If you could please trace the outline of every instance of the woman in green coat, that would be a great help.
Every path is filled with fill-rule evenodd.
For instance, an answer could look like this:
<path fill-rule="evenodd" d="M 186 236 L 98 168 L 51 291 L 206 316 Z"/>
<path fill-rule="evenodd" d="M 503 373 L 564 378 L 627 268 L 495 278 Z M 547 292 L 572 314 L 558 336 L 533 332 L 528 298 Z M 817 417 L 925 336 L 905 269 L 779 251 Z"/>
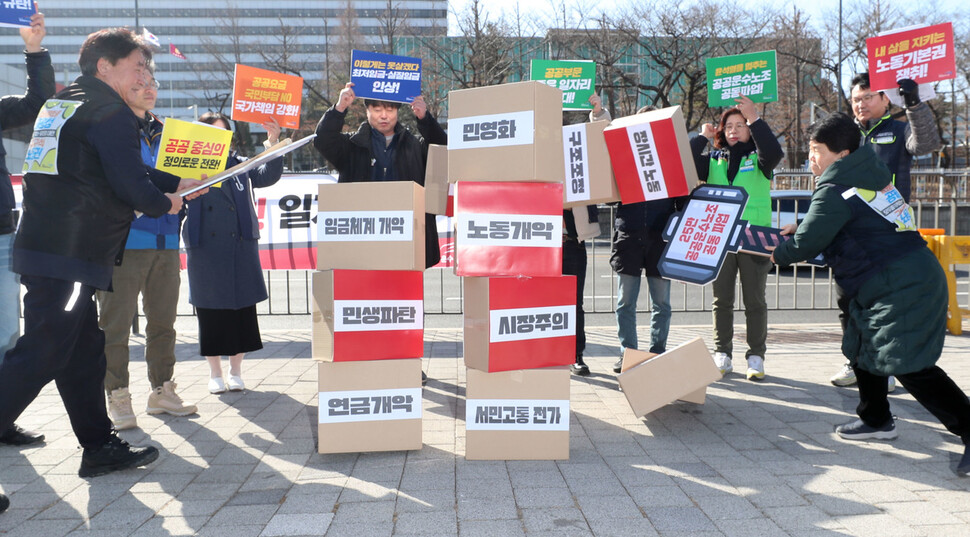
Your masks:
<path fill-rule="evenodd" d="M 948 296 L 944 271 L 917 231 L 912 211 L 892 183 L 892 175 L 869 146 L 859 146 L 858 130 L 852 119 L 842 113 L 828 116 L 811 126 L 809 162 L 818 183 L 804 221 L 785 230 L 794 237 L 775 248 L 771 260 L 782 266 L 805 260 L 823 253 L 835 279 L 850 302 L 842 346 L 857 375 L 860 400 L 857 410 L 859 419 L 836 428 L 837 435 L 849 440 L 894 439 L 897 434 L 887 397 L 887 376 L 894 374 L 910 394 L 965 443 L 970 446 L 970 400 L 936 363 L 943 349 Z M 970 447 L 966 447 L 956 472 L 962 476 L 970 474 Z"/>

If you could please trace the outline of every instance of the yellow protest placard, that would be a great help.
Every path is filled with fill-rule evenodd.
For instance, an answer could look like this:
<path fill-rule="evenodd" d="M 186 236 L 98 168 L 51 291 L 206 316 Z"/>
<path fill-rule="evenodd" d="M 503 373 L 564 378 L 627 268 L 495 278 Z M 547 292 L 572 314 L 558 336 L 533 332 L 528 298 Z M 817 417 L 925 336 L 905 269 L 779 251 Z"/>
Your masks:
<path fill-rule="evenodd" d="M 163 128 L 161 142 L 155 167 L 183 178 L 200 179 L 202 174 L 210 176 L 225 169 L 232 135 L 231 131 L 205 124 L 188 122 L 175 119 L 167 119 Z"/>

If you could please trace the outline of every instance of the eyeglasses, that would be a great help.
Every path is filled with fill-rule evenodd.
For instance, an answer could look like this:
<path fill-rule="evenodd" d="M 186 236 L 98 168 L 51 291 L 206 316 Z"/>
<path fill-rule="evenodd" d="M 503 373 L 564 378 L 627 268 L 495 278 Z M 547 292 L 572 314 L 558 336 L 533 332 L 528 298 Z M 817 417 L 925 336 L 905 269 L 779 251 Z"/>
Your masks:
<path fill-rule="evenodd" d="M 879 93 L 871 92 L 861 97 L 851 97 L 851 101 L 853 105 L 863 103 L 869 104 Z"/>
<path fill-rule="evenodd" d="M 152 89 L 156 90 L 156 91 L 160 89 L 160 83 L 153 78 L 148 78 L 150 79 L 140 81 L 137 85 L 137 89 Z"/>

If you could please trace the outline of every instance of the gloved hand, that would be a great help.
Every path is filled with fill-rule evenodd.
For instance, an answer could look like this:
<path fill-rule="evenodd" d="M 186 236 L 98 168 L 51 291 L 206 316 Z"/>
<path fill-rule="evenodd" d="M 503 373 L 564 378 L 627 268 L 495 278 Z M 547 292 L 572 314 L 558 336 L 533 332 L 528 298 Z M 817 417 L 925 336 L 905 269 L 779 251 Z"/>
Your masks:
<path fill-rule="evenodd" d="M 918 84 L 911 79 L 902 79 L 897 81 L 899 95 L 904 99 L 905 106 L 908 108 L 914 107 L 920 103 Z"/>

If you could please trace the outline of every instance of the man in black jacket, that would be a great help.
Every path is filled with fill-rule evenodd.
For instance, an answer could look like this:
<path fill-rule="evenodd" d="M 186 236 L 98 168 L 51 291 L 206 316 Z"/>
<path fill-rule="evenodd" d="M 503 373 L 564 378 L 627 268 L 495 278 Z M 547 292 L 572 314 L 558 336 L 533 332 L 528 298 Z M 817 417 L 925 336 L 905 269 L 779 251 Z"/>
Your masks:
<path fill-rule="evenodd" d="M 27 75 L 27 93 L 22 96 L 7 96 L 0 99 L 0 129 L 10 129 L 32 123 L 44 102 L 55 92 L 55 81 L 49 52 L 40 45 L 46 34 L 44 15 L 36 12 L 31 18 L 31 27 L 19 29 L 25 44 L 25 55 Z M 0 361 L 5 352 L 14 346 L 20 332 L 20 285 L 18 275 L 11 270 L 11 254 L 16 224 L 14 216 L 15 198 L 5 159 L 6 152 L 0 142 Z M 0 435 L 0 443 L 20 446 L 42 442 L 45 436 L 20 428 L 14 424 Z"/>
<path fill-rule="evenodd" d="M 422 96 L 416 96 L 411 106 L 416 118 L 420 136 L 416 136 L 397 121 L 400 103 L 366 99 L 367 121 L 361 124 L 355 133 L 342 133 L 347 110 L 356 97 L 352 83 L 348 83 L 340 92 L 337 103 L 324 114 L 317 127 L 314 145 L 326 160 L 330 162 L 339 173 L 338 182 L 401 181 L 411 180 L 423 186 L 429 144 L 447 145 L 447 135 L 435 119 L 428 111 Z M 438 263 L 440 259 L 440 249 L 434 215 L 426 214 L 426 268 Z"/>
<path fill-rule="evenodd" d="M 106 413 L 103 391 L 105 368 L 104 337 L 98 326 L 94 298 L 95 289 L 109 289 L 114 265 L 120 258 L 135 210 L 154 216 L 178 212 L 183 202 L 177 194 L 163 194 L 200 183 L 148 168 L 142 161 L 137 132 L 137 119 L 120 96 L 129 89 L 148 82 L 149 49 L 128 29 L 111 29 L 90 34 L 80 49 L 79 63 L 82 75 L 70 86 L 45 103 L 37 119 L 25 161 L 23 216 L 14 245 L 13 267 L 26 287 L 24 333 L 0 364 L 0 430 L 6 430 L 49 381 L 55 381 L 83 452 L 79 476 L 90 477 L 150 463 L 159 456 L 155 447 L 133 448 L 117 436 Z"/>

